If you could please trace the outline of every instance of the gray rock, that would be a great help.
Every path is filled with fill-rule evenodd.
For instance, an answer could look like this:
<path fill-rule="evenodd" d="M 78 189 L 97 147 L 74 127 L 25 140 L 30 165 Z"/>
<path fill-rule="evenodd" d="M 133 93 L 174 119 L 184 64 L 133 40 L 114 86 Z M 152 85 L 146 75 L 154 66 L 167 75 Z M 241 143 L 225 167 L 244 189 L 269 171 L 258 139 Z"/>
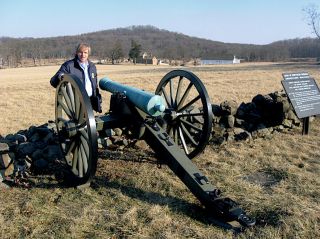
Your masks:
<path fill-rule="evenodd" d="M 36 126 L 30 126 L 28 130 L 27 136 L 28 140 L 35 132 L 36 134 Z"/>
<path fill-rule="evenodd" d="M 235 127 L 233 130 L 233 131 L 235 135 L 240 134 L 244 132 L 245 132 L 245 130 L 241 128 Z"/>
<path fill-rule="evenodd" d="M 134 143 L 134 147 L 139 148 L 137 149 L 145 150 L 149 149 L 149 145 L 143 140 L 138 140 Z"/>
<path fill-rule="evenodd" d="M 49 132 L 42 140 L 46 143 L 48 144 L 54 142 L 55 139 L 54 136 L 53 132 Z"/>
<path fill-rule="evenodd" d="M 218 105 L 212 104 L 212 112 L 214 116 L 218 117 L 222 115 L 222 110 L 220 106 Z"/>
<path fill-rule="evenodd" d="M 0 143 L 0 155 L 8 152 L 9 150 L 9 145 L 6 143 Z"/>
<path fill-rule="evenodd" d="M 226 139 L 225 137 L 226 131 L 226 129 L 218 126 L 214 126 L 212 129 L 212 134 L 211 139 L 212 143 L 220 145 L 224 143 Z"/>
<path fill-rule="evenodd" d="M 118 128 L 117 128 L 113 129 L 113 130 L 116 136 L 122 136 L 122 129 Z M 110 137 L 110 136 L 109 135 L 109 137 Z"/>
<path fill-rule="evenodd" d="M 235 123 L 235 117 L 232 115 L 228 115 L 227 119 L 228 125 L 228 127 L 233 128 Z"/>
<path fill-rule="evenodd" d="M 222 128 L 218 126 L 214 126 L 212 129 L 212 134 L 222 136 L 225 134 L 226 130 L 225 128 Z"/>
<path fill-rule="evenodd" d="M 104 147 L 108 147 L 113 144 L 111 140 L 108 138 L 104 138 Z"/>
<path fill-rule="evenodd" d="M 4 139 L 11 141 L 15 141 L 15 139 L 14 134 L 9 134 L 7 135 L 6 135 Z"/>
<path fill-rule="evenodd" d="M 53 132 L 57 132 L 56 125 L 54 121 L 48 121 L 48 123 L 46 127 Z"/>
<path fill-rule="evenodd" d="M 33 163 L 33 167 L 34 166 L 38 169 L 42 170 L 48 167 L 49 164 L 48 161 L 41 158 L 37 160 L 36 159 Z"/>
<path fill-rule="evenodd" d="M 230 128 L 234 127 L 235 119 L 236 118 L 232 115 L 224 115 L 226 116 L 222 116 L 219 123 L 220 125 L 224 125 L 221 127 Z"/>
<path fill-rule="evenodd" d="M 243 132 L 236 134 L 235 135 L 235 139 L 236 141 L 243 140 L 248 141 L 252 139 L 252 138 L 251 134 L 247 131 L 243 131 Z"/>
<path fill-rule="evenodd" d="M 227 135 L 227 142 L 230 142 L 235 140 L 235 135 L 231 132 L 230 131 Z"/>
<path fill-rule="evenodd" d="M 265 138 L 270 136 L 271 133 L 269 129 L 267 128 L 260 128 L 256 130 L 251 133 L 253 139 L 261 138 Z"/>
<path fill-rule="evenodd" d="M 283 132 L 285 129 L 283 125 L 280 125 L 273 127 L 274 129 L 275 130 L 279 132 Z"/>
<path fill-rule="evenodd" d="M 282 123 L 283 126 L 287 128 L 292 128 L 292 121 L 288 119 L 284 119 Z"/>
<path fill-rule="evenodd" d="M 234 126 L 237 127 L 245 128 L 245 120 L 237 118 L 235 118 L 235 121 Z"/>
<path fill-rule="evenodd" d="M 14 167 L 12 163 L 14 160 L 14 158 L 9 154 L 0 154 L 0 181 L 1 183 L 4 178 L 5 180 L 5 177 L 10 175 L 13 174 L 14 170 Z"/>
<path fill-rule="evenodd" d="M 257 136 L 261 138 L 264 138 L 270 135 L 270 132 L 268 128 L 263 128 L 259 129 L 255 132 L 257 132 Z"/>
<path fill-rule="evenodd" d="M 97 139 L 98 147 L 100 149 L 102 149 L 104 147 L 103 142 L 104 144 L 104 139 L 100 138 Z"/>
<path fill-rule="evenodd" d="M 28 142 L 24 142 L 26 143 L 22 143 L 17 146 L 16 152 L 18 156 L 18 157 L 22 157 L 23 158 L 28 155 L 29 156 L 31 156 L 33 152 L 37 150 L 37 149 L 34 143 Z"/>
<path fill-rule="evenodd" d="M 46 125 L 43 125 L 36 128 L 36 133 L 39 134 L 40 137 L 43 138 L 47 135 L 47 134 L 52 133 L 50 129 L 48 129 Z"/>
<path fill-rule="evenodd" d="M 123 144 L 122 141 L 123 143 L 123 138 L 120 136 L 114 136 L 110 137 L 110 138 L 113 144 L 122 145 Z"/>
<path fill-rule="evenodd" d="M 235 115 L 237 111 L 238 105 L 234 100 L 230 100 L 229 102 L 228 100 L 223 102 L 220 105 L 222 112 L 223 115 Z"/>
<path fill-rule="evenodd" d="M 42 157 L 49 162 L 54 160 L 57 159 L 61 159 L 62 157 L 62 153 L 60 149 L 59 145 L 48 145 L 43 151 Z"/>
<path fill-rule="evenodd" d="M 28 139 L 30 142 L 35 142 L 40 140 L 41 138 L 39 134 L 35 132 L 35 133 L 31 135 Z"/>
<path fill-rule="evenodd" d="M 128 140 L 127 139 L 123 139 L 123 144 L 124 146 L 128 146 L 129 144 Z"/>
<path fill-rule="evenodd" d="M 35 161 L 40 159 L 41 158 L 42 158 L 43 153 L 41 149 L 37 149 L 37 150 L 33 152 L 31 156 L 32 160 L 36 160 Z"/>
<path fill-rule="evenodd" d="M 300 119 L 297 117 L 293 110 L 290 109 L 286 114 L 286 118 L 293 121 L 292 122 L 292 123 L 297 126 L 299 126 L 301 123 Z"/>
<path fill-rule="evenodd" d="M 17 133 L 17 134 L 14 135 L 14 137 L 15 141 L 19 144 L 22 143 L 27 142 L 27 137 L 25 135 Z"/>
<path fill-rule="evenodd" d="M 105 130 L 105 133 L 106 137 L 110 137 L 115 135 L 115 133 L 112 129 L 109 129 Z"/>

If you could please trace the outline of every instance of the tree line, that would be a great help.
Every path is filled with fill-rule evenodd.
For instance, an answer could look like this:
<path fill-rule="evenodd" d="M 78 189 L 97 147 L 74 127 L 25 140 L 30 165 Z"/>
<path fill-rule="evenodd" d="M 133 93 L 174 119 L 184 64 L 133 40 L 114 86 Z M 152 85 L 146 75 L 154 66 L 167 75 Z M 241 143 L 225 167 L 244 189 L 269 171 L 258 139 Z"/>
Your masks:
<path fill-rule="evenodd" d="M 109 61 L 114 64 L 126 58 L 133 60 L 141 55 L 142 52 L 146 52 L 160 59 L 177 60 L 188 61 L 194 59 L 233 59 L 234 55 L 247 61 L 280 61 L 287 60 L 291 58 L 314 58 L 320 56 L 320 41 L 316 38 L 293 39 L 274 42 L 266 45 L 227 43 L 192 37 L 176 32 L 172 32 L 151 26 L 133 26 L 129 27 L 95 32 L 73 36 L 67 36 L 44 38 L 12 38 L 4 37 L 0 38 L 0 65 L 5 66 L 14 67 L 22 64 L 22 60 L 26 58 L 31 59 L 36 66 L 38 59 L 68 59 L 74 55 L 76 45 L 80 42 L 88 42 L 92 47 L 92 57 L 102 61 Z"/>

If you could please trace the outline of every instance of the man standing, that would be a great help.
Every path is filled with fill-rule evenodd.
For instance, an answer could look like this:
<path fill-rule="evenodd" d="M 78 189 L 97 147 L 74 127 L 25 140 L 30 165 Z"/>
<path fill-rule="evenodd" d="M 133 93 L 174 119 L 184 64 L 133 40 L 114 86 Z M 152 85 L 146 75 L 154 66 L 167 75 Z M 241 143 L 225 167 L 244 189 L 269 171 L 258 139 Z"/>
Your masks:
<path fill-rule="evenodd" d="M 61 77 L 63 77 L 63 74 L 72 74 L 78 77 L 84 85 L 87 93 L 90 98 L 93 110 L 94 110 L 100 113 L 102 112 L 101 105 L 102 101 L 97 82 L 97 72 L 95 64 L 88 59 L 89 55 L 90 55 L 91 49 L 89 45 L 85 43 L 80 43 L 76 49 L 76 53 L 74 58 L 63 63 L 57 73 L 51 78 L 50 83 L 55 89 L 58 85 Z"/>

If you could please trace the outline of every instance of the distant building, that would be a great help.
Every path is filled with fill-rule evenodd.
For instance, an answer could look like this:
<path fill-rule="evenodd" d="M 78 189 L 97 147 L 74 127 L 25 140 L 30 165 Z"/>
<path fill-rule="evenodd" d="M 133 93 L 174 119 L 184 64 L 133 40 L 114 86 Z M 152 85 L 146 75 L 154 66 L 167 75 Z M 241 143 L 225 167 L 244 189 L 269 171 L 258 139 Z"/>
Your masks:
<path fill-rule="evenodd" d="M 153 58 L 151 53 L 144 52 L 141 57 L 137 58 L 136 63 L 144 64 L 148 64 L 157 65 L 159 64 L 159 61 L 154 55 Z"/>
<path fill-rule="evenodd" d="M 151 59 L 152 55 L 151 53 L 145 52 L 142 54 L 142 58 L 145 59 Z"/>
<path fill-rule="evenodd" d="M 236 58 L 236 56 L 234 56 L 233 63 L 234 64 L 240 64 L 240 59 Z"/>
<path fill-rule="evenodd" d="M 233 60 L 200 60 L 201 65 L 208 65 L 223 64 L 238 64 L 240 63 L 240 59 L 236 58 L 236 57 L 235 55 Z"/>

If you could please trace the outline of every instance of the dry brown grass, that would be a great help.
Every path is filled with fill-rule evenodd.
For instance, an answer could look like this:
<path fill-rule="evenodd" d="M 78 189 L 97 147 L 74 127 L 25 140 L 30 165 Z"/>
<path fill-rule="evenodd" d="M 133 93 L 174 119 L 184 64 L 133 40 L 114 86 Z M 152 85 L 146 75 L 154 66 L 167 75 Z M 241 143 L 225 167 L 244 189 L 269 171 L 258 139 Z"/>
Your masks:
<path fill-rule="evenodd" d="M 138 152 L 125 151 L 125 153 L 115 153 L 117 160 L 108 158 L 106 153 L 101 152 L 97 174 L 92 187 L 82 189 L 62 188 L 49 181 L 29 190 L 16 188 L 8 189 L 1 189 L 0 238 L 234 238 L 234 233 L 208 223 L 208 218 L 194 197 L 167 167 L 157 168 L 155 159 L 147 160 L 140 156 Z M 320 164 L 319 160 L 320 118 L 311 123 L 310 136 L 301 136 L 299 131 L 274 135 L 272 139 L 260 139 L 248 143 L 238 142 L 216 148 L 210 144 L 201 156 L 194 160 L 198 167 L 208 176 L 209 180 L 227 195 L 240 202 L 245 209 L 258 219 L 257 226 L 237 235 L 240 238 L 319 238 L 320 210 Z M 59 67 L 57 66 L 0 70 L 0 135 L 5 135 L 33 125 L 40 125 L 54 118 L 54 91 L 48 83 L 49 79 Z M 319 83 L 320 77 L 318 66 L 312 65 L 259 63 L 224 66 L 196 67 L 189 69 L 202 79 L 213 102 L 217 104 L 225 100 L 235 100 L 239 103 L 248 102 L 257 94 L 265 94 L 282 89 L 280 81 L 282 72 L 308 71 Z M 113 80 L 154 92 L 159 81 L 173 67 L 133 66 L 98 66 L 99 77 L 107 76 Z M 260 173 L 270 174 L 276 183 L 270 185 L 262 185 L 247 179 Z M 103 92 L 103 109 L 107 112 L 109 93 Z"/>

